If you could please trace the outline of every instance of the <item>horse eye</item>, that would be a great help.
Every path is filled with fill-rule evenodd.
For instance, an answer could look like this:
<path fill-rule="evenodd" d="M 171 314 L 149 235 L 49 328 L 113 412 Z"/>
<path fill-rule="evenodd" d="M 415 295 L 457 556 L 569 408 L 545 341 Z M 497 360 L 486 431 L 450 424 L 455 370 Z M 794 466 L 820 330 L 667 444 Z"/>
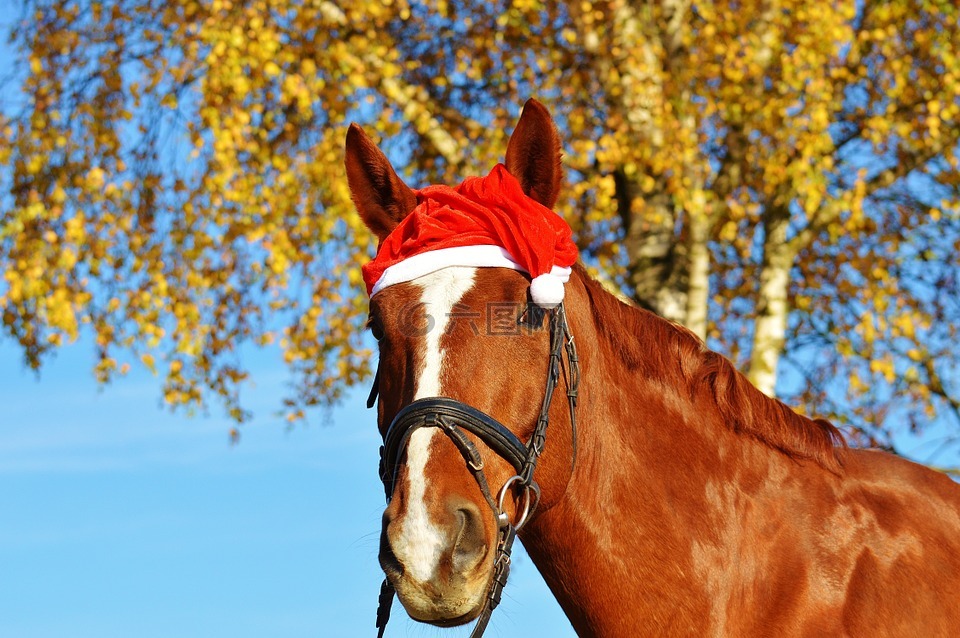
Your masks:
<path fill-rule="evenodd" d="M 384 335 L 383 329 L 379 321 L 374 316 L 370 315 L 366 323 L 366 326 L 370 331 L 375 340 L 379 342 L 383 339 Z"/>
<path fill-rule="evenodd" d="M 517 322 L 518 325 L 525 326 L 530 329 L 539 329 L 543 327 L 546 314 L 545 310 L 539 306 L 533 303 L 527 303 L 524 309 L 518 317 Z"/>

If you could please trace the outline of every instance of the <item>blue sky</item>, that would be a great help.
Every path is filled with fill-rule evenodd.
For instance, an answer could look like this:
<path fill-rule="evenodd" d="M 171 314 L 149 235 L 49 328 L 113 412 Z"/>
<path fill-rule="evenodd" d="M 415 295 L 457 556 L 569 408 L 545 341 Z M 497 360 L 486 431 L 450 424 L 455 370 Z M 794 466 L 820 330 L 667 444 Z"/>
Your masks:
<path fill-rule="evenodd" d="M 83 342 L 64 349 L 39 378 L 22 367 L 16 347 L 0 341 L 0 592 L 0 636 L 19 638 L 202 637 L 371 636 L 380 575 L 376 559 L 382 496 L 376 473 L 378 441 L 373 412 L 363 409 L 364 391 L 359 390 L 326 422 L 290 427 L 270 415 L 278 406 L 286 373 L 279 362 L 260 352 L 251 357 L 257 386 L 245 398 L 258 416 L 244 428 L 239 446 L 228 444 L 229 420 L 218 416 L 187 418 L 160 407 L 158 383 L 149 373 L 135 373 L 99 391 L 90 374 L 91 347 Z M 488 630 L 489 636 L 575 635 L 527 556 L 519 554 L 503 601 Z M 387 636 L 467 636 L 469 629 L 443 630 L 410 622 L 397 605 Z"/>

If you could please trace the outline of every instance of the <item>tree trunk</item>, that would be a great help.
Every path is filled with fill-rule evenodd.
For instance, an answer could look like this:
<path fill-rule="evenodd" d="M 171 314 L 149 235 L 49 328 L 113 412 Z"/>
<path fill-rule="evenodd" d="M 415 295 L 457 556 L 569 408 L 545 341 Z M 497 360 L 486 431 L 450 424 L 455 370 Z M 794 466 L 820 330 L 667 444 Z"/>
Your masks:
<path fill-rule="evenodd" d="M 794 247 L 787 242 L 787 230 L 789 222 L 789 213 L 786 209 L 769 210 L 764 219 L 764 250 L 757 294 L 757 316 L 754 323 L 754 333 L 748 378 L 758 388 L 769 396 L 774 396 L 777 376 L 777 367 L 784 345 L 788 313 L 788 295 L 791 269 L 796 253 Z"/>
<path fill-rule="evenodd" d="M 627 176 L 621 167 L 614 174 L 619 213 L 625 231 L 624 246 L 627 256 L 627 279 L 633 290 L 633 298 L 639 305 L 655 312 L 668 319 L 685 325 L 687 305 L 686 282 L 685 270 L 682 266 L 684 261 L 685 247 L 677 243 L 675 231 L 676 220 L 669 196 L 659 188 L 645 198 L 634 176 Z"/>
<path fill-rule="evenodd" d="M 709 246 L 710 220 L 703 206 L 698 206 L 699 210 L 689 210 L 688 263 L 688 276 L 686 316 L 685 326 L 704 341 L 706 340 L 708 319 L 710 256 Z"/>
<path fill-rule="evenodd" d="M 625 233 L 624 246 L 627 257 L 628 280 L 636 303 L 680 324 L 687 324 L 687 295 L 686 246 L 680 242 L 676 229 L 677 213 L 665 179 L 649 161 L 664 146 L 664 112 L 663 61 L 660 54 L 664 49 L 662 39 L 670 35 L 662 32 L 666 26 L 659 23 L 652 7 L 621 1 L 612 4 L 611 49 L 621 53 L 603 59 L 616 71 L 604 67 L 598 75 L 602 78 L 617 78 L 617 86 L 606 92 L 610 99 L 610 109 L 624 125 L 633 150 L 616 169 L 614 174 L 619 212 Z"/>

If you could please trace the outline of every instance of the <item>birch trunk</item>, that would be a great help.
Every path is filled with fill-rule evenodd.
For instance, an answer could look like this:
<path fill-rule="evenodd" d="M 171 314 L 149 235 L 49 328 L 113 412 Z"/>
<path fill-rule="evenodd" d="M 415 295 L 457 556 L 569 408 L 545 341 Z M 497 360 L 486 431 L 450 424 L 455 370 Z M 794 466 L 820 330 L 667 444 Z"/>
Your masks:
<path fill-rule="evenodd" d="M 644 197 L 635 179 L 628 177 L 620 170 L 615 175 L 619 213 L 625 229 L 624 248 L 627 255 L 627 279 L 633 290 L 633 298 L 640 305 L 670 320 L 686 325 L 687 296 L 684 257 L 685 247 L 678 244 L 675 234 L 675 219 L 669 196 L 662 192 L 655 192 Z"/>
<path fill-rule="evenodd" d="M 765 231 L 764 248 L 758 293 L 757 309 L 750 365 L 747 376 L 754 385 L 769 396 L 775 396 L 778 363 L 784 346 L 788 313 L 788 295 L 791 270 L 797 249 L 787 242 L 788 211 L 768 211 L 764 224 Z"/>
<path fill-rule="evenodd" d="M 669 47 L 670 33 L 679 33 L 680 20 L 658 23 L 653 7 L 623 1 L 612 3 L 611 49 L 621 53 L 603 58 L 602 64 L 612 65 L 617 73 L 601 72 L 598 77 L 617 77 L 618 86 L 607 91 L 612 111 L 619 114 L 626 126 L 627 135 L 635 149 L 649 149 L 625 160 L 614 173 L 619 212 L 625 233 L 624 248 L 628 258 L 628 278 L 636 302 L 668 319 L 687 325 L 687 304 L 686 246 L 680 242 L 676 229 L 676 210 L 665 179 L 648 160 L 664 147 L 664 60 L 660 59 L 661 51 Z M 648 182 L 645 189 L 640 187 L 641 180 Z M 675 15 L 684 13 L 676 8 Z"/>
<path fill-rule="evenodd" d="M 688 272 L 688 285 L 686 313 L 686 327 L 696 334 L 702 340 L 706 341 L 708 319 L 710 256 L 708 243 L 709 239 L 710 221 L 703 211 L 691 212 L 689 223 Z"/>

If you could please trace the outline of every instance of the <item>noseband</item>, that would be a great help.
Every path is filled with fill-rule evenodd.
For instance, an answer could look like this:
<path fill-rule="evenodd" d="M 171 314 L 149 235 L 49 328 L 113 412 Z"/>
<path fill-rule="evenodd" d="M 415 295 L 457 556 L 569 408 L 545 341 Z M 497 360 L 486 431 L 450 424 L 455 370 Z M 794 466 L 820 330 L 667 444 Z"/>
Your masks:
<path fill-rule="evenodd" d="M 401 457 L 413 432 L 423 427 L 437 427 L 456 445 L 490 507 L 497 522 L 499 533 L 493 576 L 483 609 L 470 637 L 479 638 L 485 630 L 493 611 L 499 603 L 508 577 L 513 543 L 518 532 L 529 519 L 539 502 L 540 489 L 534 479 L 537 463 L 544 447 L 552 398 L 561 376 L 563 351 L 567 354 L 567 392 L 572 432 L 573 464 L 576 458 L 576 431 L 575 410 L 579 380 L 579 368 L 577 354 L 562 304 L 549 311 L 551 342 L 545 391 L 539 416 L 530 441 L 524 443 L 494 418 L 479 410 L 451 398 L 433 397 L 416 400 L 401 410 L 395 417 L 387 430 L 380 452 L 380 474 L 388 502 L 393 492 Z M 484 472 L 484 462 L 479 450 L 466 434 L 472 434 L 513 467 L 517 473 L 506 481 L 494 499 Z M 377 616 L 378 638 L 382 638 L 388 620 L 395 590 L 386 577 L 381 586 Z M 511 521 L 503 506 L 506 494 L 512 489 L 523 490 L 522 512 L 516 522 Z M 377 395 L 377 377 L 367 405 L 371 408 Z"/>

